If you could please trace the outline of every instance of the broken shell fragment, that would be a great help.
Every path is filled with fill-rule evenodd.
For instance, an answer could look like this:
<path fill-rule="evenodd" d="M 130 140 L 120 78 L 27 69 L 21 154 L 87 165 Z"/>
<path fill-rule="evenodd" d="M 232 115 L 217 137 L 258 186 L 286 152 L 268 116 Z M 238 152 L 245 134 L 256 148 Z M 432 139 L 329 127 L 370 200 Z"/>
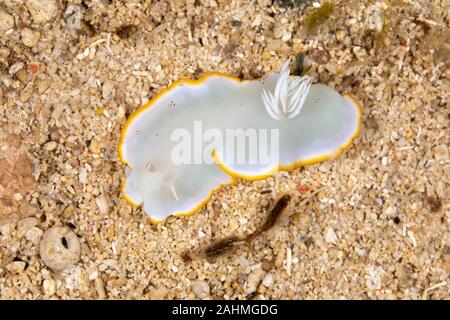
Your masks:
<path fill-rule="evenodd" d="M 40 242 L 40 257 L 47 266 L 54 271 L 61 271 L 75 264 L 80 260 L 81 248 L 79 240 L 77 236 L 69 227 L 64 226 L 62 227 L 54 227 L 46 230 Z"/>

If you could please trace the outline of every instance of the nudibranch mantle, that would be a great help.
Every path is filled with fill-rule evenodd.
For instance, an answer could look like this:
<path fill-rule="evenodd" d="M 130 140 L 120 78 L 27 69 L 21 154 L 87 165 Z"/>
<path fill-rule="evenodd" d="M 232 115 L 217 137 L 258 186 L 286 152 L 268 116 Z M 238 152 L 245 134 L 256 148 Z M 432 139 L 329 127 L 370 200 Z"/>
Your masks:
<path fill-rule="evenodd" d="M 280 170 L 290 170 L 300 166 L 325 160 L 337 155 L 351 144 L 360 131 L 361 121 L 361 110 L 357 102 L 349 95 L 342 96 L 331 88 L 321 84 L 311 84 L 311 78 L 290 77 L 286 63 L 280 73 L 273 73 L 264 79 L 245 81 L 219 73 L 206 73 L 198 80 L 181 80 L 176 82 L 137 111 L 128 119 L 122 132 L 119 147 L 119 156 L 129 167 L 123 190 L 125 198 L 132 204 L 143 205 L 144 210 L 156 223 L 171 215 L 192 215 L 204 205 L 215 191 L 239 178 L 254 180 L 264 178 Z M 187 163 L 174 163 L 173 158 L 175 132 L 189 133 L 195 152 L 199 123 L 201 132 L 214 131 L 226 135 L 227 130 L 278 131 L 277 156 L 260 162 L 238 162 L 232 157 L 227 157 L 226 147 L 207 150 L 211 161 Z M 284 96 L 286 102 L 280 102 Z"/>

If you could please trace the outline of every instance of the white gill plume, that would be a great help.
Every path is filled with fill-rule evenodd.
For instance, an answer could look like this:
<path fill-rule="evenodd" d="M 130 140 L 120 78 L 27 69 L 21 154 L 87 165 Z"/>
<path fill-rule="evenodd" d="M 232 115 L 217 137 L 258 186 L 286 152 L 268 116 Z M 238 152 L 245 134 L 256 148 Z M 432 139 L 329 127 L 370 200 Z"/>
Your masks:
<path fill-rule="evenodd" d="M 262 93 L 262 98 L 267 111 L 271 117 L 277 120 L 287 119 L 291 119 L 295 117 L 299 114 L 308 94 L 312 79 L 311 77 L 307 76 L 302 77 L 294 76 L 290 76 L 290 72 L 289 68 L 290 60 L 287 60 L 283 65 L 280 75 L 273 93 L 270 92 L 264 89 Z"/>

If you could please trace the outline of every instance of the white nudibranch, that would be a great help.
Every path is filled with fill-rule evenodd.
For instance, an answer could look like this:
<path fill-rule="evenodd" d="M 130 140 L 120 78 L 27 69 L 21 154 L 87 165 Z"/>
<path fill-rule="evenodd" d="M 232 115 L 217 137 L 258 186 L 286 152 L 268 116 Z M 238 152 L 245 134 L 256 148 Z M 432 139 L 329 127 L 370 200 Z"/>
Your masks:
<path fill-rule="evenodd" d="M 280 73 L 272 73 L 267 78 L 249 81 L 245 81 L 220 73 L 205 73 L 199 80 L 178 80 L 133 114 L 127 121 L 122 131 L 119 146 L 119 157 L 129 168 L 123 190 L 125 199 L 135 205 L 142 205 L 146 213 L 156 222 L 160 221 L 171 215 L 181 216 L 193 214 L 205 205 L 216 190 L 241 178 L 251 180 L 262 179 L 280 170 L 291 170 L 297 167 L 325 160 L 338 155 L 349 146 L 360 131 L 361 121 L 361 108 L 350 95 L 342 95 L 323 84 L 313 84 L 310 77 L 290 76 L 289 61 L 283 65 Z M 232 141 L 242 142 L 249 153 L 241 157 L 242 149 L 229 149 L 230 136 Z"/>

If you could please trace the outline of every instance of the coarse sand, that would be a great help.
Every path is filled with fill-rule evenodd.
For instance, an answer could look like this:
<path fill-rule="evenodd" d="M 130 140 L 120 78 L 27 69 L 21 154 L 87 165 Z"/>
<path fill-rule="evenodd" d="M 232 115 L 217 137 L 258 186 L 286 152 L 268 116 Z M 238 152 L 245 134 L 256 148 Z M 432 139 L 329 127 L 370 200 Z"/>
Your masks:
<path fill-rule="evenodd" d="M 449 299 L 450 246 L 449 219 L 449 60 L 449 9 L 447 0 L 335 1 L 331 14 L 311 22 L 320 12 L 319 1 L 311 1 L 251 0 L 165 0 L 161 1 L 45 0 L 1 0 L 0 7 L 0 299 L 10 299 L 324 299 Z M 341 157 L 254 182 L 240 180 L 218 192 L 194 217 L 172 218 L 154 226 L 141 208 L 129 205 L 120 194 L 126 169 L 118 159 L 117 144 L 125 118 L 176 79 L 198 77 L 205 71 L 217 71 L 252 80 L 278 70 L 286 59 L 294 60 L 299 53 L 305 53 L 305 73 L 342 93 L 351 92 L 363 105 L 363 126 L 361 134 Z M 214 260 L 188 254 L 225 237 L 238 237 L 255 232 L 267 216 L 269 208 L 285 193 L 291 196 L 286 215 L 272 230 Z"/>

